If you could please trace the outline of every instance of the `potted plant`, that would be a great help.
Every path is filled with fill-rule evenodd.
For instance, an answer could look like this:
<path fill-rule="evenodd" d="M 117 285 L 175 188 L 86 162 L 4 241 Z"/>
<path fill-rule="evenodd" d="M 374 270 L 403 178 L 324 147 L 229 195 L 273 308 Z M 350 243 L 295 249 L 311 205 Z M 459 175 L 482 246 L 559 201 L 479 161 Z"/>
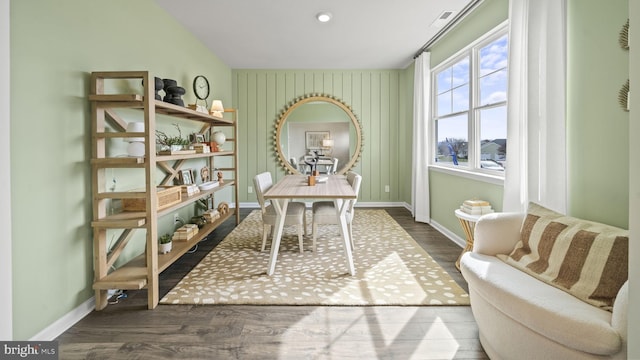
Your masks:
<path fill-rule="evenodd" d="M 165 254 L 170 252 L 172 248 L 172 237 L 170 234 L 166 233 L 159 238 L 159 253 L 161 254 Z"/>
<path fill-rule="evenodd" d="M 178 136 L 169 136 L 165 133 L 156 129 L 156 142 L 161 148 L 160 150 L 170 149 L 172 151 L 177 151 L 181 150 L 186 146 L 190 145 L 191 142 L 187 139 L 182 137 L 181 130 L 178 124 L 173 123 L 174 127 L 178 130 Z"/>

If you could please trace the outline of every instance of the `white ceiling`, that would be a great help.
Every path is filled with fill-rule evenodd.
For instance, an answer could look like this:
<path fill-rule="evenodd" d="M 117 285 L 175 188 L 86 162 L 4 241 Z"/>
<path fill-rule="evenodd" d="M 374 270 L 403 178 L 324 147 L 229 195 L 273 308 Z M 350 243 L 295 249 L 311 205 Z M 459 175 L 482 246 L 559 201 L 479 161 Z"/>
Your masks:
<path fill-rule="evenodd" d="M 237 0 L 155 0 L 158 5 L 163 8 L 231 68 L 236 69 L 401 69 L 410 64 L 416 52 L 441 29 L 430 25 L 445 11 L 455 11 L 448 19 L 452 19 L 472 0 Z M 319 23 L 314 16 L 321 11 L 331 12 L 334 18 L 328 23 Z"/>

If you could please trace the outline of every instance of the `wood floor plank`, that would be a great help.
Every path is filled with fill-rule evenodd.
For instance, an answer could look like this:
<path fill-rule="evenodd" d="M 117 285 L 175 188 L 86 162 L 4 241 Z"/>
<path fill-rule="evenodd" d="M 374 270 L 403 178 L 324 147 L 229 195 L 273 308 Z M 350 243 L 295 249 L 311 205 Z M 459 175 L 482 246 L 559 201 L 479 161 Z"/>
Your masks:
<path fill-rule="evenodd" d="M 99 312 L 94 311 L 57 338 L 61 359 L 297 359 L 488 359 L 478 340 L 478 330 L 469 306 L 269 306 L 247 305 L 161 305 L 153 310 L 146 310 L 148 292 L 144 289 L 137 291 L 126 291 L 127 297 Z M 440 264 L 465 291 L 469 288 L 454 264 L 462 249 L 429 225 L 415 222 L 405 208 L 389 208 L 387 212 Z M 160 295 L 168 292 L 210 251 L 235 227 L 233 221 L 229 220 L 160 275 Z M 241 218 L 246 217 L 252 209 L 241 209 Z"/>

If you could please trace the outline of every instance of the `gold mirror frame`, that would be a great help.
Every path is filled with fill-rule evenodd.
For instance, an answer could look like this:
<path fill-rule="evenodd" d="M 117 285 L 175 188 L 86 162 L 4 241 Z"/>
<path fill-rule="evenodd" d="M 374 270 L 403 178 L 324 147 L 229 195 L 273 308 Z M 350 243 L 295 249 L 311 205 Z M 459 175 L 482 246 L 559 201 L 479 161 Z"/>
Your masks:
<path fill-rule="evenodd" d="M 304 104 L 312 102 L 321 101 L 330 103 L 335 105 L 342 109 L 349 117 L 355 128 L 356 137 L 357 143 L 353 154 L 346 165 L 342 166 L 337 173 L 344 174 L 348 171 L 360 160 L 364 141 L 362 133 L 362 126 L 350 106 L 334 96 L 330 95 L 314 93 L 302 96 L 289 103 L 282 111 L 275 125 L 274 147 L 281 166 L 290 174 L 300 174 L 300 172 L 292 166 L 283 152 L 281 146 L 280 147 L 282 130 L 288 117 L 295 109 Z"/>

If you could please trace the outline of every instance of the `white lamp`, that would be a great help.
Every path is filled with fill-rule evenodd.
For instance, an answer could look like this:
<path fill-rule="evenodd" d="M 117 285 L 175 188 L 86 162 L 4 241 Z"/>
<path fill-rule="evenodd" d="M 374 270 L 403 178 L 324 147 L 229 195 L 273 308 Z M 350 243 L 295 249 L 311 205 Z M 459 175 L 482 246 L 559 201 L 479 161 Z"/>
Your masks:
<path fill-rule="evenodd" d="M 212 102 L 211 113 L 214 116 L 221 117 L 223 116 L 224 108 L 221 100 L 215 100 Z"/>
<path fill-rule="evenodd" d="M 323 139 L 322 142 L 322 147 L 326 150 L 330 152 L 331 152 L 331 150 L 334 145 L 334 140 L 332 139 Z"/>
<path fill-rule="evenodd" d="M 330 139 L 323 139 L 322 142 L 322 146 L 326 148 L 332 148 L 334 145 L 334 140 Z"/>
<path fill-rule="evenodd" d="M 144 137 L 130 137 L 128 138 L 124 138 L 123 141 L 128 142 L 127 151 L 128 156 L 133 157 L 145 157 L 145 147 L 144 143 L 145 141 Z M 144 132 L 144 122 L 129 122 L 127 125 L 126 132 Z"/>

